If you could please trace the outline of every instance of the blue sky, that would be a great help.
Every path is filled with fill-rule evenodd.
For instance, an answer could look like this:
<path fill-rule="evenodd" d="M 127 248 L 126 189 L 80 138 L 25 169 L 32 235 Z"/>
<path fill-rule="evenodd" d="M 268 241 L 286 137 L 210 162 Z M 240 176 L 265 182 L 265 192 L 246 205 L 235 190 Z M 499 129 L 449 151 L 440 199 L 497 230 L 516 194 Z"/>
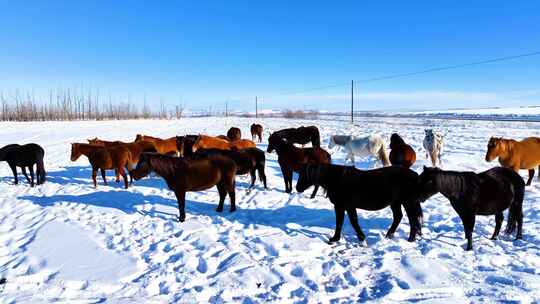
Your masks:
<path fill-rule="evenodd" d="M 62 88 L 99 90 L 101 94 L 141 102 L 145 94 L 150 104 L 158 104 L 161 99 L 168 104 L 184 103 L 191 108 L 223 107 L 226 100 L 233 109 L 251 108 L 255 94 L 261 97 L 262 108 L 311 108 L 348 110 L 348 86 L 291 94 L 286 93 L 361 79 L 536 51 L 540 51 L 540 1 L 510 1 L 408 1 L 380 3 L 321 1 L 219 1 L 203 3 L 199 1 L 0 1 L 0 88 L 6 95 L 17 89 L 45 96 L 50 89 Z M 540 103 L 540 56 L 517 60 L 392 80 L 357 85 L 357 109 L 439 108 L 496 105 L 527 105 Z"/>

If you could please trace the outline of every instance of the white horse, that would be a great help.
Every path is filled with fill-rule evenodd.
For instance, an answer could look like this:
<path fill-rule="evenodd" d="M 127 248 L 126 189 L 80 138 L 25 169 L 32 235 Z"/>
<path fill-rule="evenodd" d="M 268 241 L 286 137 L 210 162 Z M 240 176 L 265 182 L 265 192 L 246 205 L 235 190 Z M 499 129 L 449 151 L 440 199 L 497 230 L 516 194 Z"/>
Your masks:
<path fill-rule="evenodd" d="M 441 157 L 443 150 L 444 143 L 443 140 L 444 139 L 443 135 L 437 132 L 432 129 L 425 129 L 425 137 L 423 141 L 423 146 L 426 151 L 426 158 L 432 157 L 431 160 L 434 167 L 442 164 Z"/>
<path fill-rule="evenodd" d="M 347 152 L 347 156 L 345 161 L 350 160 L 354 165 L 355 161 L 355 156 L 363 157 L 372 156 L 380 160 L 385 167 L 390 165 L 383 138 L 378 135 L 371 135 L 361 138 L 357 138 L 350 136 L 342 136 L 336 135 L 330 137 L 329 148 L 333 147 L 336 145 L 343 146 Z"/>

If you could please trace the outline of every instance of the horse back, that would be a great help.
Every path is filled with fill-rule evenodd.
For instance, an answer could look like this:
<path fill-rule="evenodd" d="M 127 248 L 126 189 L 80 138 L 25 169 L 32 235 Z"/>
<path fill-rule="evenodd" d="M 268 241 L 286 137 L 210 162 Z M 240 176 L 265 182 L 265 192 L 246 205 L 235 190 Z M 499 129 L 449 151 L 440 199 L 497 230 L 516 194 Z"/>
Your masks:
<path fill-rule="evenodd" d="M 478 174 L 479 182 L 479 188 L 480 196 L 478 206 L 477 214 L 484 215 L 491 215 L 502 211 L 509 207 L 513 200 L 516 191 L 524 191 L 525 183 L 519 174 L 508 168 L 502 167 L 495 167 L 493 168 Z"/>

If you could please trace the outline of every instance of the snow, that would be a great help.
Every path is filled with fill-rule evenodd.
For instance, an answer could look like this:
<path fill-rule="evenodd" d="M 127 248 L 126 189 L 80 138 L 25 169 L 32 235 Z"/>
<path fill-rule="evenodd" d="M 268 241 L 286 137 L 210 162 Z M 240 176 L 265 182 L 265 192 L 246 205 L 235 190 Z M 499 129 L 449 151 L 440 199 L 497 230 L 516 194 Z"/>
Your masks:
<path fill-rule="evenodd" d="M 165 137 L 186 134 L 224 134 L 229 127 L 238 125 L 247 139 L 253 118 L 224 118 L 206 117 L 175 120 L 75 122 L 0 123 L 0 144 L 36 142 L 45 147 L 48 181 L 43 185 L 31 189 L 25 182 L 15 187 L 8 164 L 0 163 L 0 277 L 7 278 L 7 283 L 0 286 L 0 303 L 84 302 L 139 303 L 157 302 L 206 303 L 210 302 L 243 303 L 395 302 L 464 303 L 484 301 L 540 301 L 540 285 L 540 183 L 535 179 L 532 186 L 527 187 L 524 205 L 524 240 L 518 241 L 504 235 L 497 241 L 488 240 L 494 228 L 494 217 L 478 217 L 474 235 L 474 252 L 464 252 L 463 225 L 447 200 L 438 195 L 423 204 L 424 218 L 423 237 L 415 243 L 407 243 L 408 221 L 404 218 L 393 239 L 385 239 L 384 235 L 391 222 L 391 211 L 368 212 L 359 210 L 359 222 L 367 236 L 367 245 L 359 244 L 350 224 L 346 220 L 342 241 L 334 245 L 325 243 L 333 232 L 335 221 L 332 205 L 321 193 L 313 200 L 309 199 L 310 192 L 286 194 L 275 154 L 267 154 L 266 172 L 270 189 L 265 191 L 258 182 L 254 190 L 247 192 L 248 176 L 237 177 L 237 213 L 216 213 L 218 195 L 215 188 L 207 191 L 188 193 L 186 206 L 187 222 L 178 223 L 176 198 L 159 177 L 142 179 L 126 191 L 112 180 L 112 172 L 107 173 L 111 184 L 104 186 L 100 179 L 97 190 L 92 187 L 88 162 L 84 157 L 74 163 L 69 161 L 70 142 L 82 142 L 91 137 L 129 141 L 138 133 Z M 388 139 L 392 132 L 399 132 L 417 151 L 417 162 L 412 168 L 419 173 L 428 162 L 421 147 L 425 128 L 435 128 L 445 134 L 445 152 L 441 161 L 445 169 L 482 171 L 496 165 L 484 161 L 486 142 L 491 135 L 521 138 L 540 134 L 540 124 L 529 122 L 506 122 L 376 117 L 359 119 L 354 125 L 341 121 L 300 121 L 277 118 L 258 119 L 264 128 L 264 142 L 257 145 L 265 151 L 268 132 L 287 127 L 316 124 L 320 129 L 324 147 L 330 135 L 351 133 L 359 136 L 377 133 Z M 366 169 L 380 165 L 371 159 L 357 159 L 356 167 Z M 331 151 L 334 163 L 344 164 L 345 153 L 337 148 Z"/>

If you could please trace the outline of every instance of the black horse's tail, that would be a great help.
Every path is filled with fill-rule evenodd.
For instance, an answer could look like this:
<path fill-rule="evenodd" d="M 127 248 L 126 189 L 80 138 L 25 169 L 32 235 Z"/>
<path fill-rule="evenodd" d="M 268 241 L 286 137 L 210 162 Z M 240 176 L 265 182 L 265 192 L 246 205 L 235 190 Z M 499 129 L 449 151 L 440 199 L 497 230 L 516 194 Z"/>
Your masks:
<path fill-rule="evenodd" d="M 38 180 L 38 184 L 43 184 L 46 180 L 46 173 L 44 165 L 43 158 L 39 158 L 37 161 L 36 168 Z"/>
<path fill-rule="evenodd" d="M 523 204 L 525 188 L 525 184 L 522 178 L 518 176 L 520 178 L 515 180 L 520 182 L 513 183 L 514 187 L 514 196 L 513 200 L 510 205 L 509 209 L 507 226 L 505 232 L 506 234 L 510 234 L 514 232 L 518 223 L 523 221 L 523 217 L 522 208 Z"/>

